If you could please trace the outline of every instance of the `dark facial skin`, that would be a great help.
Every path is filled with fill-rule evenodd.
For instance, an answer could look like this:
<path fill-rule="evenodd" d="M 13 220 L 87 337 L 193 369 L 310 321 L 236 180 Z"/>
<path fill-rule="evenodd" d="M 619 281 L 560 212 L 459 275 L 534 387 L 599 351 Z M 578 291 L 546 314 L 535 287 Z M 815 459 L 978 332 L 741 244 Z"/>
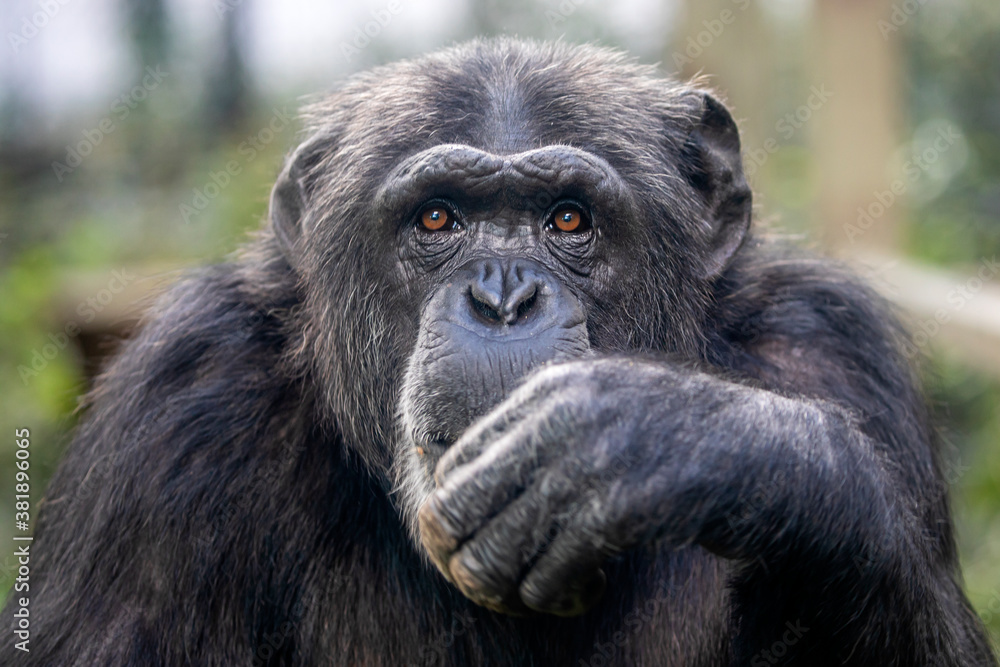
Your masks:
<path fill-rule="evenodd" d="M 401 402 L 404 433 L 396 459 L 409 465 L 401 471 L 403 488 L 425 497 L 437 461 L 474 420 L 486 414 L 532 370 L 546 364 L 589 354 L 586 311 L 594 302 L 593 277 L 595 247 L 601 234 L 597 223 L 619 218 L 629 207 L 626 189 L 612 167 L 600 158 L 570 147 L 550 147 L 502 157 L 466 146 L 444 145 L 419 153 L 395 169 L 378 195 L 384 215 L 395 218 L 410 210 L 411 221 L 404 233 L 400 259 L 403 274 L 426 290 L 418 340 L 409 361 Z M 438 229 L 428 229 L 422 216 L 427 210 L 447 219 Z M 536 206 L 541 194 L 550 201 L 546 209 Z M 406 501 L 418 505 L 419 496 Z"/>
<path fill-rule="evenodd" d="M 421 450 L 425 466 L 433 467 L 444 448 L 452 444 L 471 422 L 498 403 L 528 372 L 544 363 L 583 356 L 590 348 L 586 325 L 586 309 L 594 303 L 593 262 L 602 224 L 619 217 L 629 208 L 624 187 L 612 167 L 599 158 L 568 147 L 548 148 L 501 158 L 465 146 L 440 146 L 412 157 L 393 173 L 379 196 L 388 215 L 415 210 L 400 255 L 404 274 L 427 289 L 417 345 L 410 361 L 403 396 L 404 421 L 410 441 Z M 439 229 L 429 229 L 420 218 L 427 210 L 447 219 Z M 558 193 L 546 209 L 533 206 L 540 193 Z"/>

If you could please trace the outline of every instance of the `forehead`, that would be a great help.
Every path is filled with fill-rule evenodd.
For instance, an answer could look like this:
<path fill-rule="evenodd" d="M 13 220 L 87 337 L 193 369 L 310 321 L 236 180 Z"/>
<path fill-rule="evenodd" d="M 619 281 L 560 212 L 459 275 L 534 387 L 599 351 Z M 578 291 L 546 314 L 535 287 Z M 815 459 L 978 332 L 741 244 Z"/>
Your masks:
<path fill-rule="evenodd" d="M 547 147 L 501 156 L 461 144 L 442 144 L 420 152 L 402 161 L 384 180 L 375 200 L 385 210 L 399 212 L 414 200 L 423 200 L 435 196 L 446 196 L 474 208 L 486 202 L 504 201 L 507 205 L 524 208 L 543 208 L 556 199 L 570 197 L 584 201 L 601 202 L 607 212 L 614 208 L 621 214 L 628 202 L 627 189 L 614 168 L 604 160 L 588 152 L 564 145 Z M 548 202 L 539 196 L 544 193 L 549 196 Z"/>
<path fill-rule="evenodd" d="M 669 117 L 672 100 L 667 82 L 653 77 L 650 69 L 624 61 L 619 55 L 595 49 L 555 48 L 503 43 L 466 47 L 372 71 L 358 79 L 348 93 L 359 100 L 353 129 L 388 150 L 423 150 L 434 145 L 451 143 L 471 146 L 495 155 L 510 155 L 550 145 L 567 145 L 589 150 L 608 159 L 641 136 L 647 143 L 663 131 L 664 111 Z"/>

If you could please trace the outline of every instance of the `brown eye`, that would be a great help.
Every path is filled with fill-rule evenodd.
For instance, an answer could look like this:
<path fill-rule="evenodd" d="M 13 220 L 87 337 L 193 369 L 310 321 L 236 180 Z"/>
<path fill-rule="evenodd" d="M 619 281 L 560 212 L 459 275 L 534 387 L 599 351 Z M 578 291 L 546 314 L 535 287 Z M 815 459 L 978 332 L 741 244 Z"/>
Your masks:
<path fill-rule="evenodd" d="M 580 211 L 573 208 L 564 208 L 558 210 L 554 215 L 550 223 L 563 232 L 574 232 L 583 231 L 586 227 L 583 215 Z"/>
<path fill-rule="evenodd" d="M 449 210 L 441 206 L 434 206 L 424 210 L 420 218 L 422 226 L 427 230 L 432 231 L 449 230 L 454 227 L 454 220 L 453 216 Z"/>

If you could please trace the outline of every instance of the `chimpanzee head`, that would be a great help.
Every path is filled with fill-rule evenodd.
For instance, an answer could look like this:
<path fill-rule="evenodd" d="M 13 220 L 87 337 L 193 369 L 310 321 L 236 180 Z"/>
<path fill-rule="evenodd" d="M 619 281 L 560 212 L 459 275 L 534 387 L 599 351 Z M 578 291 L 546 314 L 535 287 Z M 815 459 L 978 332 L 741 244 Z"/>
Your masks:
<path fill-rule="evenodd" d="M 433 468 L 444 449 L 538 365 L 605 351 L 652 351 L 696 359 L 704 341 L 702 325 L 713 284 L 744 240 L 750 220 L 751 195 L 741 170 L 738 132 L 727 110 L 704 90 L 667 80 L 616 52 L 590 46 L 546 45 L 502 39 L 476 42 L 357 75 L 338 92 L 306 109 L 307 138 L 290 158 L 272 193 L 269 230 L 297 280 L 301 295 L 299 361 L 319 386 L 330 423 L 371 468 L 401 490 L 400 505 L 410 524 L 421 501 L 433 489 Z"/>

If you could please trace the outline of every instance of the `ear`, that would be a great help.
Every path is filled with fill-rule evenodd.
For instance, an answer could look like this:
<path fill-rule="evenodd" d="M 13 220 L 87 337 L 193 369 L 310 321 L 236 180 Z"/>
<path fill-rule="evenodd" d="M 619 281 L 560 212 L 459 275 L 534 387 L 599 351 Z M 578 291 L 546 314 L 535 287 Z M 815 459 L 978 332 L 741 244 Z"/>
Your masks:
<path fill-rule="evenodd" d="M 275 237 L 284 255 L 294 266 L 300 253 L 299 247 L 303 233 L 304 218 L 308 211 L 310 189 L 309 184 L 314 179 L 316 167 L 330 149 L 331 141 L 329 137 L 314 136 L 299 146 L 288 159 L 272 190 L 269 205 L 269 221 Z"/>
<path fill-rule="evenodd" d="M 741 150 L 738 129 L 731 115 L 724 105 L 708 93 L 699 92 L 700 107 L 683 149 L 680 168 L 687 180 L 701 195 L 707 207 L 707 219 L 710 224 L 708 250 L 705 260 L 705 277 L 712 278 L 722 273 L 747 236 L 751 220 L 752 194 L 743 172 Z"/>

